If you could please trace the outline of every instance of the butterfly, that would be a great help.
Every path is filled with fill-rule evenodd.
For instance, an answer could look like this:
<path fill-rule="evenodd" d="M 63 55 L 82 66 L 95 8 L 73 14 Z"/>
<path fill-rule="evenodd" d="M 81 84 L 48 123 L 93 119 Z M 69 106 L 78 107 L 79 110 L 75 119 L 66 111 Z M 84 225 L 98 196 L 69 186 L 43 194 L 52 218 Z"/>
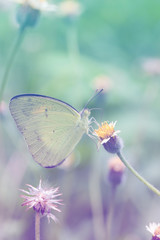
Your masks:
<path fill-rule="evenodd" d="M 85 107 L 80 113 L 73 107 L 65 102 L 58 99 L 46 96 L 33 94 L 24 94 L 22 95 L 18 95 L 14 97 L 10 100 L 9 108 L 12 116 L 15 121 L 18 128 L 24 137 L 28 146 L 29 150 L 33 157 L 33 159 L 43 167 L 49 168 L 50 167 L 55 167 L 61 164 L 71 153 L 79 142 L 82 137 L 85 133 L 93 139 L 92 133 L 93 129 L 91 125 L 95 120 L 93 117 L 89 119 L 90 114 L 90 110 Z M 89 101 L 98 95 L 96 93 Z M 99 94 L 102 90 L 97 93 Z"/>

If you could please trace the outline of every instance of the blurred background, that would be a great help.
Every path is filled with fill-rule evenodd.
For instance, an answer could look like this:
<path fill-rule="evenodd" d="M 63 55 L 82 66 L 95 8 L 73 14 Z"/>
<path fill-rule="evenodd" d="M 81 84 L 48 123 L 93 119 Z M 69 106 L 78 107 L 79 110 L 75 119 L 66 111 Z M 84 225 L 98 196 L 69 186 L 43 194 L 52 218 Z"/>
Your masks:
<path fill-rule="evenodd" d="M 22 201 L 19 189 L 27 189 L 26 184 L 38 186 L 40 178 L 48 186 L 59 186 L 62 193 L 64 205 L 60 207 L 63 212 L 55 213 L 60 223 L 56 224 L 52 222 L 48 224 L 47 219 L 42 218 L 41 225 L 42 240 L 66 240 L 70 239 L 79 240 L 142 240 L 151 239 L 150 233 L 146 231 L 145 226 L 152 222 L 160 222 L 158 210 L 160 199 L 148 189 L 126 169 L 122 173 L 122 177 L 113 195 L 113 183 L 110 177 L 111 172 L 110 160 L 113 156 L 105 151 L 102 146 L 98 152 L 96 145 L 88 136 L 84 136 L 70 157 L 65 161 L 63 165 L 54 169 L 45 169 L 38 165 L 32 158 L 23 139 L 16 126 L 10 114 L 8 106 L 10 99 L 17 94 L 32 93 L 46 95 L 60 99 L 68 103 L 80 111 L 97 88 L 104 88 L 103 93 L 89 104 L 88 108 L 101 108 L 92 111 L 92 115 L 96 118 L 99 123 L 103 121 L 117 121 L 116 130 L 120 130 L 124 143 L 123 153 L 126 158 L 146 179 L 160 189 L 159 173 L 160 161 L 160 65 L 160 2 L 156 0 L 116 0 L 92 0 L 66 3 L 67 1 L 50 1 L 58 6 L 57 12 L 41 12 L 34 27 L 26 27 L 23 39 L 18 49 L 10 71 L 0 104 L 0 222 L 1 227 L 0 240 L 21 239 L 34 239 L 34 211 L 26 211 L 21 205 Z M 21 6 L 4 0 L 0 0 L 0 82 L 1 86 L 5 70 L 11 53 L 19 33 L 19 25 L 16 18 Z"/>

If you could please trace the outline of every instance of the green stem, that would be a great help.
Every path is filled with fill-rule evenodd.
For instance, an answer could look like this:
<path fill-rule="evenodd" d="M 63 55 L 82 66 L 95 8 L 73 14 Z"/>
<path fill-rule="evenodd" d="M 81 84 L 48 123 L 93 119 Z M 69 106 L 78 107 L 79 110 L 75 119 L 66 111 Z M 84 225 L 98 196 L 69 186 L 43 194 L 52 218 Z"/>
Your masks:
<path fill-rule="evenodd" d="M 36 212 L 35 215 L 35 240 L 40 240 L 40 213 Z"/>
<path fill-rule="evenodd" d="M 17 52 L 23 39 L 24 33 L 24 28 L 22 29 L 20 29 L 17 39 L 11 53 L 9 58 L 8 61 L 4 74 L 2 81 L 1 87 L 0 90 L 0 102 L 2 99 L 5 87 L 7 83 L 8 78 L 11 67 L 15 58 Z"/>
<path fill-rule="evenodd" d="M 97 157 L 95 156 L 89 180 L 89 194 L 91 207 L 93 218 L 92 216 L 93 225 L 93 229 L 95 240 L 104 240 L 105 238 L 104 222 L 103 217 L 103 209 L 101 196 L 100 183 L 100 179 L 101 169 L 99 163 L 98 165 Z"/>
<path fill-rule="evenodd" d="M 160 196 L 160 191 L 151 184 L 140 175 L 130 164 L 130 163 L 127 162 L 120 152 L 117 153 L 118 156 L 124 164 L 137 178 L 142 182 L 151 190 L 155 193 Z"/>
<path fill-rule="evenodd" d="M 72 19 L 68 24 L 67 29 L 67 34 L 66 36 L 67 40 L 67 44 L 68 52 L 70 60 L 70 63 L 72 67 L 72 72 L 71 75 L 73 80 L 74 78 L 74 82 L 80 86 L 81 81 L 83 76 L 82 76 L 83 74 L 81 61 L 79 47 L 78 41 L 77 30 L 76 19 Z"/>
<path fill-rule="evenodd" d="M 78 58 L 79 52 L 78 42 L 77 37 L 77 32 L 76 25 L 75 21 L 71 21 L 68 23 L 70 23 L 67 30 L 67 39 L 68 51 L 72 59 L 75 61 L 76 58 Z"/>
<path fill-rule="evenodd" d="M 112 185 L 111 192 L 110 203 L 108 215 L 106 221 L 106 239 L 109 240 L 113 239 L 112 232 L 113 217 L 114 213 L 115 201 L 116 191 L 116 187 Z"/>

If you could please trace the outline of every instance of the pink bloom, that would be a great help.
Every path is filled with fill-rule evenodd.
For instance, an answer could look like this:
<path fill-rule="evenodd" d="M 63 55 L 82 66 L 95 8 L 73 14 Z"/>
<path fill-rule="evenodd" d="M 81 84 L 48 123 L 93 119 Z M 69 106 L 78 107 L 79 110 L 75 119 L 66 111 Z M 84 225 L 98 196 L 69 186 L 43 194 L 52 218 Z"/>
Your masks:
<path fill-rule="evenodd" d="M 46 189 L 42 188 L 41 180 L 40 180 L 38 188 L 36 188 L 28 184 L 26 184 L 28 187 L 28 191 L 22 190 L 20 190 L 28 195 L 21 195 L 22 198 L 24 198 L 24 203 L 23 201 L 22 206 L 27 206 L 27 210 L 31 208 L 32 208 L 37 212 L 41 214 L 41 217 L 46 216 L 47 216 L 49 223 L 51 219 L 56 222 L 57 222 L 57 219 L 54 214 L 51 213 L 52 209 L 53 210 L 60 212 L 61 212 L 58 207 L 57 204 L 62 205 L 61 201 L 63 200 L 56 198 L 61 195 L 63 194 L 58 193 L 59 188 L 52 188 Z"/>

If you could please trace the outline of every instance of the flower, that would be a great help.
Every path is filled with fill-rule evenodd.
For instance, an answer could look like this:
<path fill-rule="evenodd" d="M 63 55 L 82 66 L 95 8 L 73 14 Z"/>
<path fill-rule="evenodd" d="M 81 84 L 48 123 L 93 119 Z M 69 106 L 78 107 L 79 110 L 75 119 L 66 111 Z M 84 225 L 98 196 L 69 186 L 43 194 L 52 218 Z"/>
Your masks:
<path fill-rule="evenodd" d="M 14 1 L 18 3 L 18 4 L 27 5 L 34 9 L 41 11 L 56 11 L 57 9 L 56 5 L 52 4 L 49 4 L 48 1 L 44 0 L 12 0 Z"/>
<path fill-rule="evenodd" d="M 2 116 L 6 114 L 7 112 L 7 106 L 6 102 L 2 101 L 0 103 L 0 116 Z"/>
<path fill-rule="evenodd" d="M 109 123 L 105 122 L 96 130 L 93 131 L 95 132 L 94 135 L 96 135 L 98 137 L 100 144 L 102 144 L 107 151 L 111 153 L 115 153 L 119 152 L 123 145 L 122 139 L 117 136 L 117 135 L 120 131 L 119 130 L 115 131 L 114 128 L 116 124 L 116 122 L 113 122 Z"/>
<path fill-rule="evenodd" d="M 67 17 L 72 17 L 79 16 L 81 14 L 82 10 L 82 8 L 79 2 L 72 0 L 66 0 L 62 2 L 61 2 L 59 6 L 59 11 L 60 15 Z"/>
<path fill-rule="evenodd" d="M 114 128 L 116 124 L 116 122 L 112 122 L 108 124 L 109 123 L 105 122 L 96 130 L 95 131 L 95 132 L 100 139 L 101 140 L 101 144 L 108 142 L 112 136 L 113 137 L 116 136 L 119 131 L 115 131 Z"/>
<path fill-rule="evenodd" d="M 22 198 L 24 198 L 24 203 L 23 201 L 22 206 L 27 206 L 27 210 L 31 208 L 33 208 L 36 212 L 40 213 L 41 217 L 46 216 L 47 216 L 49 223 L 51 219 L 56 222 L 57 222 L 57 219 L 54 214 L 51 213 L 51 210 L 55 210 L 56 211 L 61 212 L 56 205 L 61 204 L 61 199 L 57 199 L 57 197 L 61 195 L 61 194 L 58 193 L 59 188 L 54 188 L 46 189 L 42 188 L 42 185 L 41 180 L 40 180 L 38 188 L 33 187 L 32 185 L 26 184 L 28 187 L 28 191 L 22 190 L 20 190 L 28 195 L 21 195 Z"/>
<path fill-rule="evenodd" d="M 152 240 L 159 240 L 160 238 L 160 223 L 157 224 L 153 222 L 154 223 L 149 223 L 149 226 L 146 226 L 147 231 L 149 231 L 152 235 Z"/>
<path fill-rule="evenodd" d="M 109 172 L 109 181 L 115 186 L 121 183 L 122 179 L 124 175 L 125 166 L 121 160 L 116 156 L 117 157 L 112 157 L 109 162 L 108 164 Z"/>
<path fill-rule="evenodd" d="M 93 81 L 93 85 L 95 89 L 103 89 L 103 90 L 102 94 L 106 93 L 110 91 L 112 87 L 112 83 L 111 79 L 107 76 L 103 74 L 101 75 L 99 75 L 95 77 Z"/>
<path fill-rule="evenodd" d="M 155 76 L 158 75 L 156 76 L 160 75 L 160 58 L 145 58 L 144 60 L 143 58 L 142 67 L 142 68 L 146 74 L 147 73 L 149 75 Z"/>
<path fill-rule="evenodd" d="M 39 19 L 41 10 L 42 11 L 53 12 L 57 10 L 57 8 L 54 4 L 50 4 L 45 0 L 12 0 L 12 1 L 16 2 L 21 5 L 20 6 L 18 9 L 16 16 L 17 20 L 17 21 L 20 25 L 22 31 L 23 30 L 27 27 L 34 27 L 37 23 Z"/>

